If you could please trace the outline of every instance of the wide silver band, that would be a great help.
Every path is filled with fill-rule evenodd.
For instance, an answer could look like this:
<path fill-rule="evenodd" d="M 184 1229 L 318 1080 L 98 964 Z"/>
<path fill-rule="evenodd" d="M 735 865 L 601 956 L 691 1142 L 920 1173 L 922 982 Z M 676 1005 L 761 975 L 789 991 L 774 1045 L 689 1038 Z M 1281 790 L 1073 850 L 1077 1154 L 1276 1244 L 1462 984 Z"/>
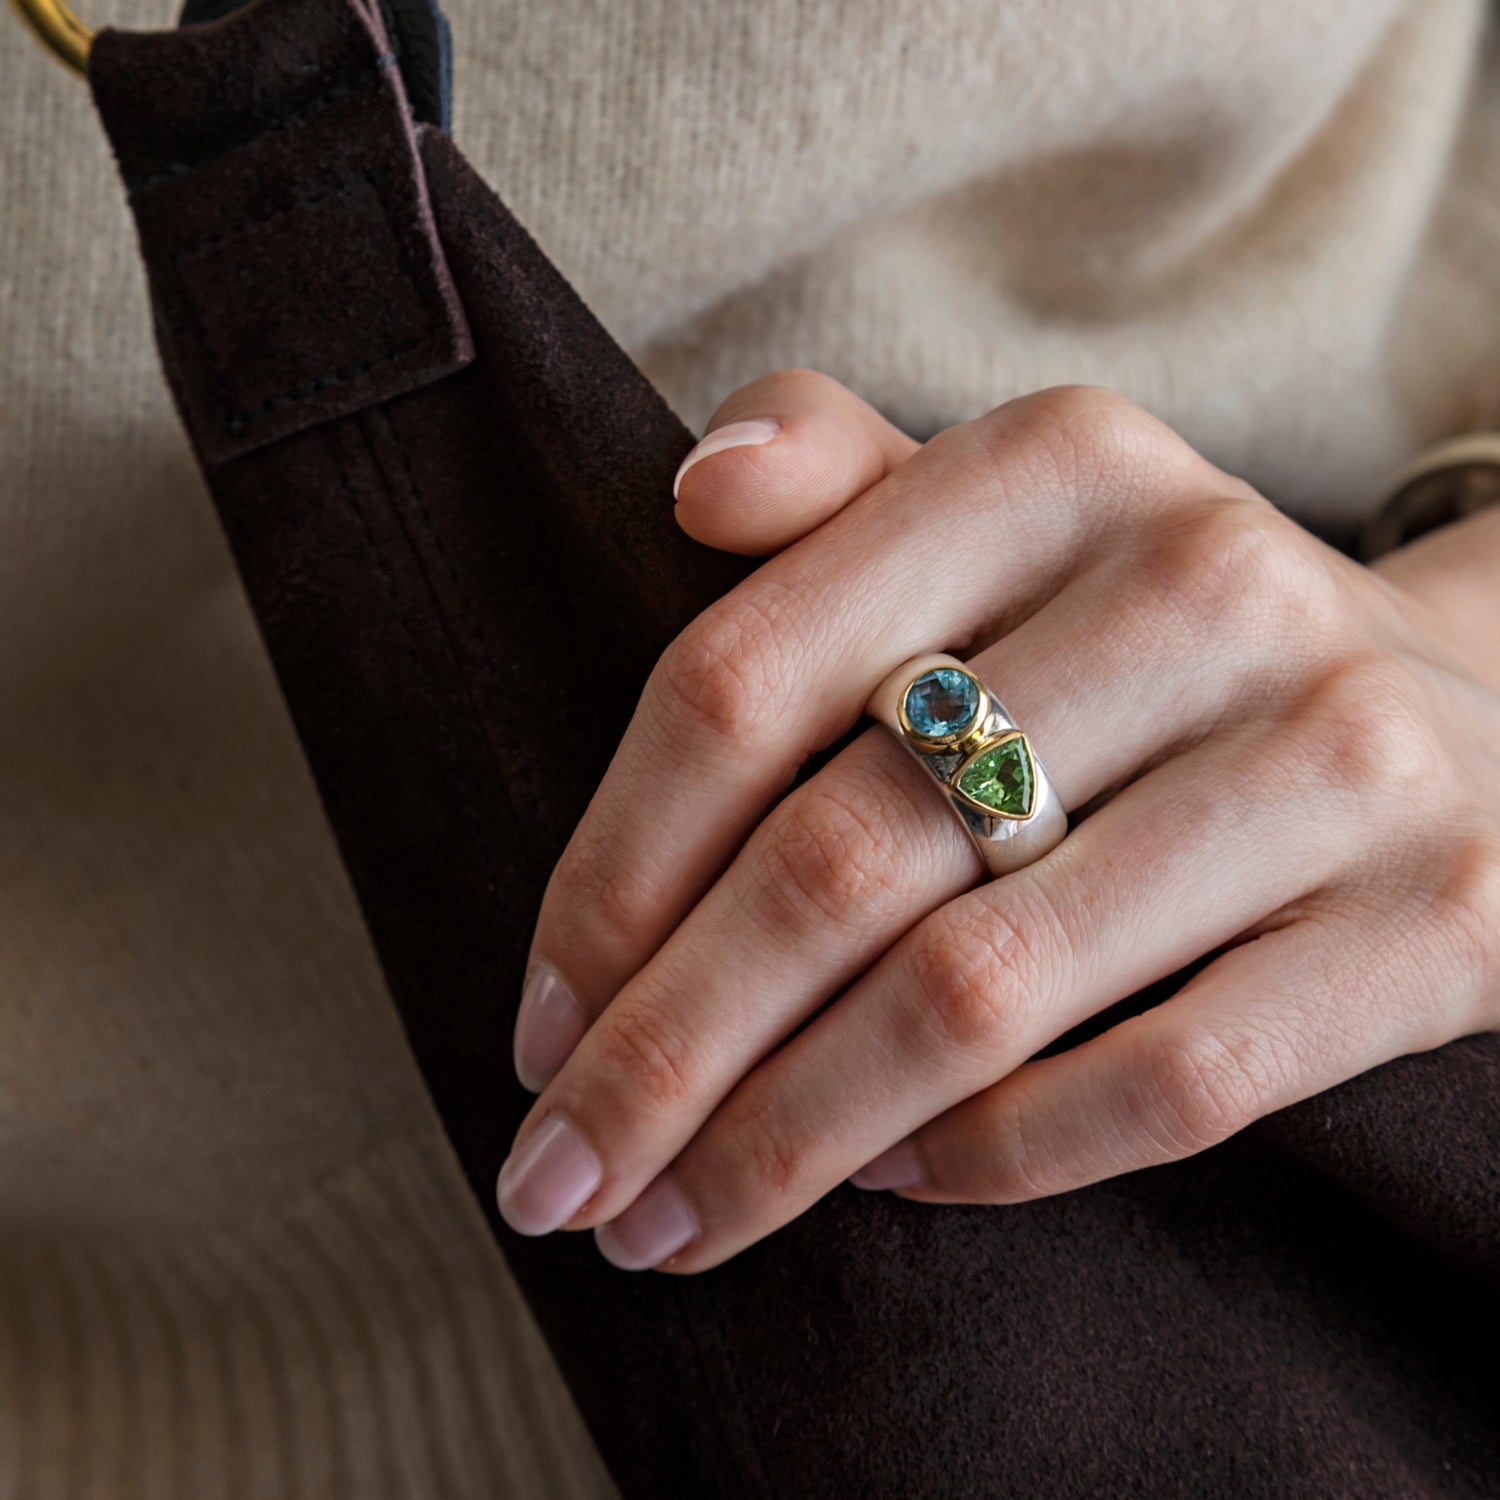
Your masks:
<path fill-rule="evenodd" d="M 865 712 L 883 724 L 927 770 L 979 850 L 991 874 L 997 877 L 1029 864 L 1054 848 L 1067 833 L 1067 816 L 1038 757 L 1023 732 L 977 675 L 956 657 L 942 653 L 926 653 L 909 659 L 887 675 L 870 695 Z M 957 671 L 966 679 L 956 694 L 940 698 L 941 703 L 973 704 L 972 717 L 964 720 L 960 709 L 951 720 L 934 720 L 917 711 L 922 693 L 956 681 L 950 677 L 932 678 L 929 674 Z"/>

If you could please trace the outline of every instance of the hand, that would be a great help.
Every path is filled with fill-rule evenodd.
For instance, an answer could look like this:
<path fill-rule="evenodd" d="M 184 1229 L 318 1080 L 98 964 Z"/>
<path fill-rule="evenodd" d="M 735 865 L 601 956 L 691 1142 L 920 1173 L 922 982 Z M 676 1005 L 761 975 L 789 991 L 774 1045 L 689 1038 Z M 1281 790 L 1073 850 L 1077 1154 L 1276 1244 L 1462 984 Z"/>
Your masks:
<path fill-rule="evenodd" d="M 693 1273 L 718 1264 L 785 1223 L 846 1178 L 926 1202 L 1013 1203 L 1201 1151 L 1260 1117 L 1394 1057 L 1500 1024 L 1500 691 L 1469 661 L 1486 655 L 1446 625 L 1428 572 L 1366 569 L 1329 548 L 1123 398 L 1086 387 L 1043 391 L 916 445 L 830 379 L 796 370 L 748 385 L 720 409 L 706 451 L 729 423 L 774 416 L 780 427 L 735 428 L 750 444 L 713 451 L 681 475 L 679 521 L 699 539 L 772 558 L 678 635 L 656 666 L 610 767 L 547 886 L 516 1043 L 520 1076 L 541 1091 L 500 1177 L 501 1211 L 523 1233 L 591 1227 L 615 1264 Z M 789 794 L 803 761 L 856 723 L 869 689 L 897 663 L 923 650 L 953 651 L 994 688 L 1028 735 L 1074 824 L 1053 853 L 994 881 L 927 775 L 883 727 L 873 725 Z M 1034 1054 L 1083 1020 L 1208 953 L 1216 956 L 1172 999 L 1053 1057 Z"/>

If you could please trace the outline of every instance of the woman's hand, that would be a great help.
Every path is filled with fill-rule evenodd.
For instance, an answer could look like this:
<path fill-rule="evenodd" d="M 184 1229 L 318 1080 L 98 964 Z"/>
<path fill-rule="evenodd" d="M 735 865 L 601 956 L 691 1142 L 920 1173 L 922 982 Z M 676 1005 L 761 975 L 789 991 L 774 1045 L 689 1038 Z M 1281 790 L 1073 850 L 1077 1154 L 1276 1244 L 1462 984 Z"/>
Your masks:
<path fill-rule="evenodd" d="M 928 1202 L 1013 1203 L 1200 1151 L 1262 1116 L 1394 1057 L 1500 1024 L 1500 692 L 1483 665 L 1500 652 L 1500 603 L 1487 642 L 1455 630 L 1440 608 L 1441 569 L 1369 570 L 1327 547 L 1128 401 L 1098 389 L 1062 388 L 1015 401 L 918 447 L 834 381 L 794 370 L 736 392 L 680 481 L 679 520 L 692 535 L 771 559 L 679 634 L 650 676 L 631 724 L 546 890 L 516 1044 L 521 1078 L 542 1091 L 499 1178 L 501 1211 L 523 1233 L 601 1226 L 599 1246 L 617 1264 L 695 1273 L 723 1261 L 800 1213 L 845 1178 Z M 873 685 L 908 656 L 952 650 L 994 688 L 1031 740 L 1074 824 L 1062 845 L 1033 865 L 993 881 L 927 773 L 877 724 L 787 795 L 802 762 L 854 724 Z M 1033 1055 L 1084 1019 L 1214 950 L 1223 950 L 1172 999 L 1061 1054 Z"/>

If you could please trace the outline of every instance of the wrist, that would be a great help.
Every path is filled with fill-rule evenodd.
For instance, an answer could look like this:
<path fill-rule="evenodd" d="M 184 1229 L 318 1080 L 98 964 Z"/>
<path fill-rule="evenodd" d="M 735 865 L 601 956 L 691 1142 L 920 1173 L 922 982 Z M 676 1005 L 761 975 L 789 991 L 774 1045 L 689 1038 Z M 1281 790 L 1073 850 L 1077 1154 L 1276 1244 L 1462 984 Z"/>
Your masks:
<path fill-rule="evenodd" d="M 1373 562 L 1370 569 L 1424 608 L 1429 633 L 1488 684 L 1500 692 L 1500 504 L 1492 506 L 1426 533 Z"/>

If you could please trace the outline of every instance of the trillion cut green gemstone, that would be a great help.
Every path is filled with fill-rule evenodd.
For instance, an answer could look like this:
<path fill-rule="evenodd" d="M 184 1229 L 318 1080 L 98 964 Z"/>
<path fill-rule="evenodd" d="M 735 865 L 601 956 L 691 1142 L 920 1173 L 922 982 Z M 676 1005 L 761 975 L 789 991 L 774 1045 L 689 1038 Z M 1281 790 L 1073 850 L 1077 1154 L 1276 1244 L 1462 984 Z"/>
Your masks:
<path fill-rule="evenodd" d="M 1018 819 L 1028 817 L 1032 810 L 1035 780 L 1031 756 L 1024 736 L 1018 735 L 980 753 L 964 769 L 957 782 L 959 790 L 982 806 Z"/>

